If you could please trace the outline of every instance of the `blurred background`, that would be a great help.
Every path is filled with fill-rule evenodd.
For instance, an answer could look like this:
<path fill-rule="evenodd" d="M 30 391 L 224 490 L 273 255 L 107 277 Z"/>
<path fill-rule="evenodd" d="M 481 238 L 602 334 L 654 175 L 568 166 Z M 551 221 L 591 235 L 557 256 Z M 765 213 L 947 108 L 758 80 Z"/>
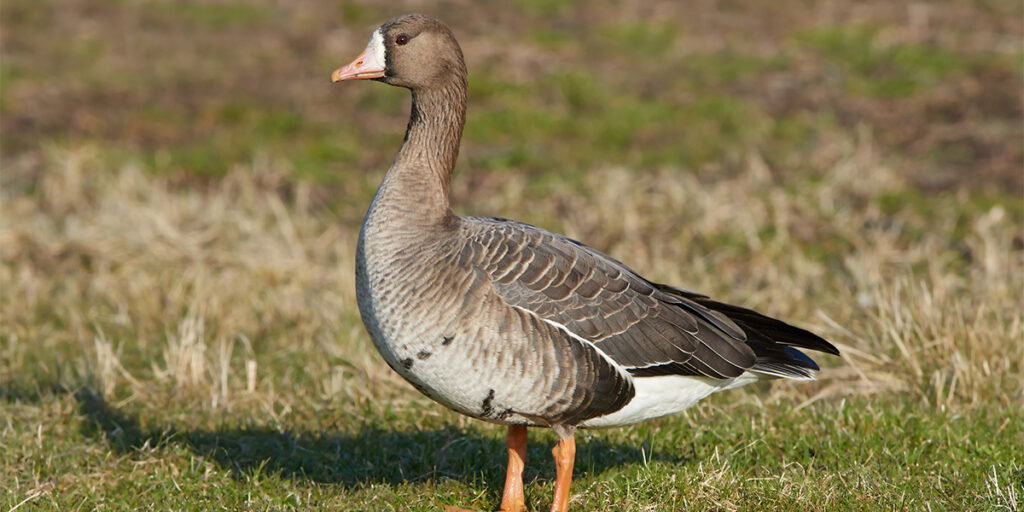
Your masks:
<path fill-rule="evenodd" d="M 152 509 L 154 503 L 199 510 L 437 510 L 445 503 L 488 509 L 498 502 L 504 466 L 501 430 L 448 412 L 422 396 L 389 369 L 370 344 L 355 307 L 354 246 L 363 214 L 402 140 L 409 109 L 408 91 L 373 82 L 330 84 L 329 74 L 361 52 L 375 27 L 396 14 L 425 11 L 448 22 L 463 47 L 470 73 L 468 121 L 451 194 L 458 213 L 514 218 L 572 236 L 625 262 L 652 280 L 680 285 L 808 327 L 838 345 L 844 357 L 822 356 L 819 382 L 767 383 L 717 395 L 684 414 L 625 429 L 581 433 L 573 506 L 585 510 L 773 509 L 778 510 L 1019 510 L 1024 470 L 1017 447 L 1024 446 L 1024 271 L 1024 5 L 1018 0 L 936 1 L 642 1 L 2 0 L 0 15 L 0 507 Z M 533 510 L 544 509 L 554 471 L 545 455 L 528 461 L 527 493 Z"/>
<path fill-rule="evenodd" d="M 728 1 L 587 3 L 569 0 L 494 2 L 225 1 L 7 0 L 3 4 L 2 149 L 7 162 L 48 146 L 93 145 L 113 162 L 141 161 L 150 171 L 198 181 L 223 176 L 233 165 L 267 157 L 288 167 L 290 174 L 333 188 L 387 168 L 403 132 L 408 100 L 405 92 L 377 85 L 332 85 L 326 77 L 361 51 L 375 26 L 396 14 L 423 10 L 447 21 L 460 39 L 470 70 L 470 109 L 460 170 L 469 178 L 510 169 L 535 175 L 583 172 L 594 167 L 614 165 L 640 170 L 667 167 L 688 169 L 710 177 L 736 171 L 752 152 L 760 155 L 773 173 L 821 172 L 836 155 L 836 140 L 858 130 L 923 193 L 963 189 L 994 194 L 1022 191 L 1021 5 L 1014 0 L 984 0 L 973 2 L 789 1 L 755 4 Z"/>

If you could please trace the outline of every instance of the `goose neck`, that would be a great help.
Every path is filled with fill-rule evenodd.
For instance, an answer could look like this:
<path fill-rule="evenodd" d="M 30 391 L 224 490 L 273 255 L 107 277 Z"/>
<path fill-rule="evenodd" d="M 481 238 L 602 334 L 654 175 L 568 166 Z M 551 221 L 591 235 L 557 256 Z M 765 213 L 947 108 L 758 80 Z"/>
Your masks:
<path fill-rule="evenodd" d="M 466 85 L 464 80 L 454 82 L 447 87 L 425 90 L 413 90 L 410 117 L 404 141 L 375 199 L 376 206 L 388 206 L 406 213 L 408 218 L 423 222 L 434 223 L 447 220 L 452 215 L 450 207 L 449 190 L 451 178 L 458 155 L 461 137 L 465 121 L 466 103 Z"/>

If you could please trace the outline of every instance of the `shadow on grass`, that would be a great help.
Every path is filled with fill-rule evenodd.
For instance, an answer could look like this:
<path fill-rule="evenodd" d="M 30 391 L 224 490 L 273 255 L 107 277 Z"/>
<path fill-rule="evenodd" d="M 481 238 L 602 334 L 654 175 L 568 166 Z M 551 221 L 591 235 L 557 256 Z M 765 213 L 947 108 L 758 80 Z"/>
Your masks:
<path fill-rule="evenodd" d="M 88 419 L 83 428 L 88 436 L 104 440 L 118 453 L 142 455 L 145 450 L 169 446 L 182 446 L 230 471 L 235 478 L 245 479 L 253 475 L 269 475 L 356 487 L 373 483 L 401 484 L 446 479 L 483 479 L 487 483 L 499 482 L 504 478 L 505 458 L 504 439 L 466 431 L 453 426 L 432 430 L 395 431 L 365 424 L 355 432 L 337 432 L 317 433 L 280 431 L 266 428 L 180 431 L 173 428 L 147 429 L 141 427 L 139 419 L 117 410 L 88 387 L 75 391 L 79 412 Z M 594 439 L 580 443 L 577 455 L 577 471 L 600 473 L 621 464 L 643 460 L 641 446 Z M 553 478 L 555 470 L 550 462 L 546 443 L 542 449 L 534 442 L 525 476 L 527 482 L 536 477 Z M 664 453 L 653 458 L 672 463 L 686 463 L 691 457 Z"/>

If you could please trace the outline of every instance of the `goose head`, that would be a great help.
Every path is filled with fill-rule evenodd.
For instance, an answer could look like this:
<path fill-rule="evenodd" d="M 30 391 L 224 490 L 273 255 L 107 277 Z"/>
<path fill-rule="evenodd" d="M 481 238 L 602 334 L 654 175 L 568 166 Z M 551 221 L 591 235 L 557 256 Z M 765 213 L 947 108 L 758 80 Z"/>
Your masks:
<path fill-rule="evenodd" d="M 466 70 L 462 52 L 451 30 L 442 22 L 432 17 L 420 14 L 408 14 L 388 20 L 374 31 L 365 50 L 350 63 L 334 71 L 332 75 L 332 82 L 365 79 L 381 81 L 391 85 L 405 87 L 413 90 L 435 88 L 454 79 L 465 79 Z"/>

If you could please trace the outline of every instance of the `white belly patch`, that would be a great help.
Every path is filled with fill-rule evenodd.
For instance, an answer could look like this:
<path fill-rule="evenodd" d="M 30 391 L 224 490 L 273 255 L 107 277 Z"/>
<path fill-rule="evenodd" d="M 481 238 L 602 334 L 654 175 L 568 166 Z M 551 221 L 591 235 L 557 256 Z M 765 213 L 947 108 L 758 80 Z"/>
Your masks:
<path fill-rule="evenodd" d="M 713 393 L 738 387 L 758 380 L 758 375 L 749 372 L 732 379 L 715 379 L 704 377 L 672 375 L 664 376 L 634 378 L 635 396 L 625 407 L 611 414 L 586 420 L 579 426 L 594 428 L 612 427 L 632 424 L 681 412 Z"/>

